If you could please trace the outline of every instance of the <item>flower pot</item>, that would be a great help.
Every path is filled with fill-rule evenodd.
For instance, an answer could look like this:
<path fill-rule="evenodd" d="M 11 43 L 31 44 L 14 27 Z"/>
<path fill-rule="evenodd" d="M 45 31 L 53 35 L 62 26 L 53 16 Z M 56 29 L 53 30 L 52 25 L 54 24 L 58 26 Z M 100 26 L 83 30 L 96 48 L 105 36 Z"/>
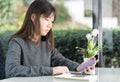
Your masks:
<path fill-rule="evenodd" d="M 89 72 L 86 73 L 88 74 L 93 74 L 94 76 L 95 72 L 95 69 L 94 69 Z M 84 58 L 84 62 L 86 62 L 91 59 L 89 58 Z"/>

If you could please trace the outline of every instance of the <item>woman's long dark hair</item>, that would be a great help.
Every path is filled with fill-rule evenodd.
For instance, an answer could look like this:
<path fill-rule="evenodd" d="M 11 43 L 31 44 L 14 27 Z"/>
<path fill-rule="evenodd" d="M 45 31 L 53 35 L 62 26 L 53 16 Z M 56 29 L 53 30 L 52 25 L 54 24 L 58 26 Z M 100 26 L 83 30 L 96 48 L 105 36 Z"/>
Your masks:
<path fill-rule="evenodd" d="M 33 37 L 34 39 L 34 34 L 39 35 L 41 36 L 40 27 L 40 23 L 39 19 L 41 15 L 46 15 L 44 16 L 49 17 L 51 13 L 54 13 L 56 19 L 56 11 L 55 9 L 49 1 L 45 0 L 34 0 L 36 1 L 32 2 L 27 11 L 26 14 L 24 21 L 21 28 L 18 32 L 11 36 L 10 40 L 13 38 L 21 38 L 29 40 L 29 37 Z M 46 36 L 46 38 L 50 40 L 50 46 L 49 50 L 52 50 L 54 47 L 54 41 L 52 29 L 51 29 Z M 36 15 L 36 18 L 34 22 L 31 20 L 31 15 L 34 14 Z M 55 19 L 54 20 L 55 22 Z M 40 38 L 41 40 L 41 37 Z"/>

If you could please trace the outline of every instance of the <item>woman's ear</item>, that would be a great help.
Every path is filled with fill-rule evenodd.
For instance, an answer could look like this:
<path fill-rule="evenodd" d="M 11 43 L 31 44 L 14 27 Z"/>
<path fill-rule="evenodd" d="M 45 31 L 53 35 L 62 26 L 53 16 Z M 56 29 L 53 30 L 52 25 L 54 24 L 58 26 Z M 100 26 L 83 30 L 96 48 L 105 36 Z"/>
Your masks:
<path fill-rule="evenodd" d="M 36 18 L 36 15 L 34 14 L 31 15 L 31 20 L 34 22 Z"/>

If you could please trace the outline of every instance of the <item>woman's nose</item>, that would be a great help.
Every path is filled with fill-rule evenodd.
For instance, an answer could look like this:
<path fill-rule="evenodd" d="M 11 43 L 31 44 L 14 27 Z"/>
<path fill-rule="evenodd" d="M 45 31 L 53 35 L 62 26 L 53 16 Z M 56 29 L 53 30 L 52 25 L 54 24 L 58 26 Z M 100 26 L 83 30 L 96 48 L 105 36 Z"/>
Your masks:
<path fill-rule="evenodd" d="M 52 21 L 49 21 L 49 27 L 52 27 Z"/>

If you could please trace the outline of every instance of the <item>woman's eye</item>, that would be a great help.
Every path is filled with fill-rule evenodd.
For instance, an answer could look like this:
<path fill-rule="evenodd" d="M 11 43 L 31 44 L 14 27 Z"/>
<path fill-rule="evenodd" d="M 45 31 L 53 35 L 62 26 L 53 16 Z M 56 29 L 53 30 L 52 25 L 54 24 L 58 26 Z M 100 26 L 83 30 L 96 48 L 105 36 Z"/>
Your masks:
<path fill-rule="evenodd" d="M 51 22 L 54 23 L 54 21 Z"/>
<path fill-rule="evenodd" d="M 45 20 L 49 21 L 49 18 L 45 18 Z"/>

